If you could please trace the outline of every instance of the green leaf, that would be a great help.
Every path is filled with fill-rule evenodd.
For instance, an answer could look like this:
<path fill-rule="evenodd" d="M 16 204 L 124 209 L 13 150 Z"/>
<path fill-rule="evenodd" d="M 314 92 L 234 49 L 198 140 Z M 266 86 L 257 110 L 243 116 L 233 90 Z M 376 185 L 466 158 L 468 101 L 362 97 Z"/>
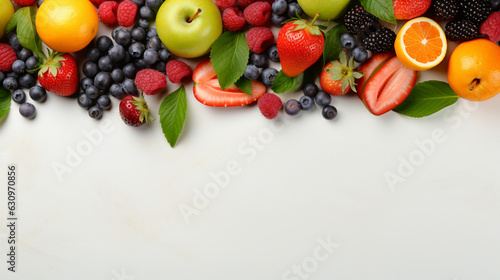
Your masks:
<path fill-rule="evenodd" d="M 11 93 L 6 89 L 0 86 L 0 119 L 4 117 L 9 112 L 11 103 Z"/>
<path fill-rule="evenodd" d="M 431 80 L 416 84 L 408 97 L 399 105 L 392 110 L 394 111 L 407 116 L 418 118 L 428 116 L 437 112 L 444 108 L 453 104 L 458 100 L 459 96 L 454 93 L 450 86 L 446 82 Z"/>
<path fill-rule="evenodd" d="M 244 92 L 249 95 L 252 95 L 252 91 L 251 82 L 250 80 L 242 76 L 237 80 L 235 84 L 238 88 Z"/>
<path fill-rule="evenodd" d="M 181 86 L 180 88 L 166 96 L 162 102 L 160 106 L 158 114 L 160 115 L 160 123 L 164 134 L 171 147 L 174 147 L 182 130 L 186 116 L 187 109 L 186 92 L 184 86 Z"/>
<path fill-rule="evenodd" d="M 347 32 L 347 30 L 343 24 L 337 24 L 328 31 L 325 36 L 325 43 L 323 53 L 323 65 L 330 61 L 336 60 L 342 50 L 342 47 L 340 43 L 340 37 L 342 34 Z"/>
<path fill-rule="evenodd" d="M 318 61 L 317 61 L 305 71 L 304 70 L 303 77 L 303 83 L 305 84 L 310 83 L 314 83 L 316 79 L 320 74 L 321 71 L 323 67 L 323 59 L 318 59 Z"/>
<path fill-rule="evenodd" d="M 21 45 L 26 48 L 34 52 L 38 57 L 42 58 L 43 56 L 42 42 L 38 35 L 35 25 L 36 10 L 35 10 L 34 6 L 27 6 L 29 7 L 24 7 L 16 11 L 9 21 L 5 29 L 6 32 L 10 32 L 16 29 L 17 36 Z"/>
<path fill-rule="evenodd" d="M 226 89 L 237 81 L 243 74 L 247 64 L 249 56 L 249 48 L 244 33 L 240 32 L 225 32 L 213 43 L 210 55 L 211 61 L 218 78 L 221 88 Z"/>
<path fill-rule="evenodd" d="M 383 20 L 391 23 L 396 24 L 396 20 L 394 16 L 394 12 L 393 1 L 391 0 L 360 0 L 361 4 L 367 12 L 368 12 L 374 15 Z"/>
<path fill-rule="evenodd" d="M 282 72 L 282 70 L 280 70 L 277 75 L 274 81 L 273 82 L 272 88 L 273 92 L 278 93 L 283 93 L 292 89 L 296 87 L 299 83 L 297 77 L 289 77 Z"/>

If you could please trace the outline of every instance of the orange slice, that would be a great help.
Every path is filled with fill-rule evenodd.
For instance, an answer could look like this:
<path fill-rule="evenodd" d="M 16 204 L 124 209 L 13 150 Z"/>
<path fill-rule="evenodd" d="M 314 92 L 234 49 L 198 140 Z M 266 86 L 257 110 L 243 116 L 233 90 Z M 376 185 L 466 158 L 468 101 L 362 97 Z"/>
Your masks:
<path fill-rule="evenodd" d="M 396 37 L 395 46 L 396 54 L 399 60 L 407 67 L 414 70 L 421 71 L 429 69 L 439 64 L 445 58 L 447 47 L 447 43 L 445 34 L 440 26 L 434 21 L 425 17 L 419 17 L 408 21 L 408 22 L 401 28 Z"/>

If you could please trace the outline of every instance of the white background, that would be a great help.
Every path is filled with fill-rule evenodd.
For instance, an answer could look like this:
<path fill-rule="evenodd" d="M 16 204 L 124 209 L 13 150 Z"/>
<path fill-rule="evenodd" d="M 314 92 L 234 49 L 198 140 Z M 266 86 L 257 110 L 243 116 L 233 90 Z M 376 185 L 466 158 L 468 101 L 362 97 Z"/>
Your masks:
<path fill-rule="evenodd" d="M 50 95 L 43 104 L 36 104 L 37 115 L 34 120 L 22 119 L 14 102 L 7 117 L 0 121 L 0 225 L 7 224 L 7 165 L 16 164 L 18 171 L 17 273 L 7 272 L 7 226 L 0 226 L 0 279 L 98 280 L 159 279 L 408 279 L 445 280 L 500 279 L 500 157 L 498 120 L 500 116 L 500 97 L 479 103 L 462 101 L 430 117 L 413 119 L 391 112 L 379 117 L 370 114 L 353 94 L 332 99 L 340 114 L 334 121 L 323 120 L 320 108 L 291 117 L 281 112 L 277 120 L 264 119 L 256 106 L 226 109 L 207 107 L 194 100 L 191 84 L 186 84 L 188 108 L 184 129 L 174 150 L 166 141 L 158 121 L 148 127 L 134 128 L 126 126 L 120 119 L 117 99 L 100 121 L 92 120 L 74 99 Z M 228 164 L 237 164 L 238 174 L 228 176 L 227 184 L 192 216 L 183 216 L 179 207 L 195 207 L 193 200 L 206 186 L 215 182 L 211 174 L 221 175 Z M 90 144 L 90 151 L 71 167 L 67 161 L 71 153 L 90 143 L 85 133 L 94 133 L 96 144 Z M 446 61 L 434 70 L 420 73 L 419 81 L 431 79 L 445 80 Z M 156 117 L 164 93 L 146 98 Z M 65 165 L 72 170 L 58 179 L 53 164 Z M 386 179 L 390 172 L 403 180 L 391 186 Z M 300 97 L 302 93 L 280 95 L 283 100 Z M 166 92 L 172 92 L 180 86 L 169 82 Z M 441 133 L 440 142 L 431 141 L 433 133 Z M 321 247 L 323 242 L 331 242 L 330 252 Z M 427 143 L 427 155 L 417 143 Z M 201 60 L 184 60 L 194 67 Z M 293 265 L 304 273 L 293 275 Z M 110 30 L 101 28 L 100 35 Z"/>

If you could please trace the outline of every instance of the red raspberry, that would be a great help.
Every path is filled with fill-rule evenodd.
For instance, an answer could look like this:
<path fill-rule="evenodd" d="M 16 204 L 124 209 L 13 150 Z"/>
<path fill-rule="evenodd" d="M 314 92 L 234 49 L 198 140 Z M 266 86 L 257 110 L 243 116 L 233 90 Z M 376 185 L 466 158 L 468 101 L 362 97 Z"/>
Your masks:
<path fill-rule="evenodd" d="M 14 49 L 9 45 L 1 43 L 0 44 L 0 71 L 4 72 L 8 72 L 12 70 L 12 65 L 17 59 L 16 53 Z"/>
<path fill-rule="evenodd" d="M 255 0 L 237 0 L 237 5 L 240 9 L 244 9 L 249 5 L 257 1 Z"/>
<path fill-rule="evenodd" d="M 167 83 L 165 74 L 164 74 L 159 71 L 151 69 L 144 69 L 137 72 L 135 79 L 135 83 L 138 89 L 142 91 L 146 95 L 153 95 L 157 94 L 166 88 Z"/>
<path fill-rule="evenodd" d="M 91 3 L 95 5 L 94 6 L 98 8 L 103 2 L 108 1 L 106 0 L 90 0 Z"/>
<path fill-rule="evenodd" d="M 129 27 L 133 25 L 134 25 L 137 12 L 138 8 L 136 4 L 131 1 L 127 0 L 120 3 L 117 10 L 117 17 L 119 25 L 123 26 L 124 27 Z"/>
<path fill-rule="evenodd" d="M 113 25 L 117 23 L 118 22 L 116 17 L 118 5 L 118 3 L 114 1 L 105 1 L 99 6 L 98 10 L 98 14 L 101 21 L 105 24 L 109 25 Z"/>
<path fill-rule="evenodd" d="M 171 60 L 167 63 L 166 68 L 167 76 L 172 83 L 180 83 L 183 78 L 188 77 L 192 75 L 192 69 L 185 63 L 181 61 L 177 60 Z"/>
<path fill-rule="evenodd" d="M 481 25 L 479 30 L 481 34 L 486 35 L 488 36 L 491 41 L 496 42 L 500 41 L 500 11 L 496 11 L 498 12 L 493 12 Z"/>
<path fill-rule="evenodd" d="M 269 46 L 273 44 L 274 40 L 274 35 L 270 29 L 266 27 L 253 27 L 248 31 L 247 36 L 247 42 L 250 50 L 256 53 L 261 53 L 265 51 Z"/>
<path fill-rule="evenodd" d="M 33 4 L 35 0 L 13 0 L 13 2 L 20 6 L 29 6 Z"/>
<path fill-rule="evenodd" d="M 219 10 L 223 11 L 228 8 L 234 6 L 236 4 L 236 0 L 213 0 L 219 9 Z"/>
<path fill-rule="evenodd" d="M 236 7 L 230 7 L 226 9 L 225 9 L 222 16 L 223 23 L 225 28 L 230 31 L 237 31 L 241 29 L 245 26 L 246 22 L 244 18 L 243 13 L 241 10 Z"/>
<path fill-rule="evenodd" d="M 258 99 L 258 107 L 263 115 L 268 119 L 275 119 L 278 114 L 282 106 L 282 102 L 280 98 L 275 94 L 271 93 L 265 93 L 263 96 Z"/>
<path fill-rule="evenodd" d="M 263 1 L 260 1 L 253 3 L 248 6 L 244 9 L 244 16 L 247 22 L 251 25 L 256 26 L 260 26 L 266 24 L 269 20 L 271 16 L 272 10 L 271 12 L 272 7 L 271 6 L 268 2 Z"/>

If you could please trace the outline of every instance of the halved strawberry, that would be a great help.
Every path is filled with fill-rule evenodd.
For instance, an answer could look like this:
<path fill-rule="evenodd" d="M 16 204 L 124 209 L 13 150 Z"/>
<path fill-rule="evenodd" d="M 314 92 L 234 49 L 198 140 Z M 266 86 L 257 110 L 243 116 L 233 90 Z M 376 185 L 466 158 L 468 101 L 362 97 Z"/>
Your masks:
<path fill-rule="evenodd" d="M 208 106 L 219 107 L 225 107 L 242 106 L 247 105 L 258 100 L 266 91 L 265 85 L 258 81 L 251 81 L 252 91 L 252 95 L 248 95 L 239 89 L 233 84 L 228 88 L 224 90 L 221 88 L 214 69 L 209 59 L 206 59 L 198 64 L 194 70 L 192 77 L 194 82 L 193 91 L 195 98 L 200 102 Z"/>
<path fill-rule="evenodd" d="M 363 93 L 365 83 L 371 78 L 373 73 L 377 71 L 391 58 L 395 56 L 394 54 L 390 53 L 379 53 L 374 55 L 367 61 L 362 64 L 359 70 L 360 72 L 364 72 L 363 76 L 357 80 L 356 89 L 358 97 L 362 100 L 362 91 Z"/>
<path fill-rule="evenodd" d="M 410 69 L 406 67 L 399 61 L 397 57 L 393 57 L 384 64 L 378 71 L 374 72 L 366 83 L 362 92 L 362 99 L 369 111 L 376 115 L 381 115 L 391 110 L 403 102 L 410 93 L 416 82 L 418 72 Z"/>

